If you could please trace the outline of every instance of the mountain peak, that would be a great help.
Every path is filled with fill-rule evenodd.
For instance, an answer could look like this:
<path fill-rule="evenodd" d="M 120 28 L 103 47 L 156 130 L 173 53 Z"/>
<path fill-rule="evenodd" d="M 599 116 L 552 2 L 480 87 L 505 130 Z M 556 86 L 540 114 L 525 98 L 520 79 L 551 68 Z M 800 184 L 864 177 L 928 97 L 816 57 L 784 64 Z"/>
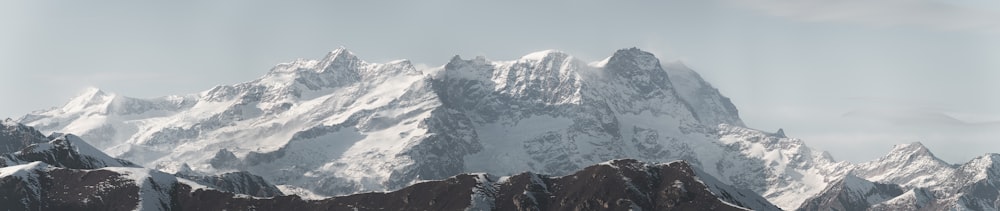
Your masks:
<path fill-rule="evenodd" d="M 113 99 L 114 94 L 109 94 L 100 89 L 93 87 L 88 87 L 81 93 L 71 99 L 63 108 L 64 111 L 72 111 L 84 109 L 91 106 L 106 103 Z"/>
<path fill-rule="evenodd" d="M 99 88 L 91 86 L 84 89 L 84 91 L 79 95 L 104 95 L 105 93 L 104 91 Z"/>
<path fill-rule="evenodd" d="M 89 100 L 94 98 L 108 96 L 109 94 L 102 90 L 96 87 L 88 87 L 83 90 L 83 91 L 76 95 L 73 99 Z"/>
<path fill-rule="evenodd" d="M 323 59 L 319 61 L 319 67 L 321 67 L 320 71 L 324 72 L 332 70 L 341 70 L 350 68 L 357 65 L 362 62 L 359 58 L 350 51 L 343 47 L 338 48 L 329 52 Z"/>
<path fill-rule="evenodd" d="M 608 60 L 606 67 L 614 67 L 619 70 L 627 70 L 632 72 L 637 71 L 650 71 L 662 69 L 659 59 L 657 58 L 651 53 L 650 53 L 634 47 L 630 48 L 617 50 Z"/>
<path fill-rule="evenodd" d="M 898 144 L 893 146 L 892 150 L 885 156 L 880 160 L 886 161 L 901 162 L 908 163 L 913 162 L 919 160 L 927 160 L 934 161 L 937 163 L 945 164 L 947 163 L 937 157 L 927 148 L 923 144 L 919 142 L 914 142 L 906 144 Z"/>
<path fill-rule="evenodd" d="M 918 142 L 913 142 L 906 144 L 900 144 L 894 145 L 892 150 L 890 151 L 890 155 L 911 155 L 909 154 L 918 155 L 925 155 L 934 156 L 922 143 Z"/>
<path fill-rule="evenodd" d="M 869 180 L 886 183 L 900 184 L 906 186 L 919 186 L 924 187 L 933 185 L 933 179 L 930 180 L 926 178 L 945 177 L 954 171 L 954 167 L 933 155 L 924 145 L 918 142 L 895 145 L 891 151 L 886 155 L 876 160 L 863 163 L 858 165 L 854 172 L 860 176 Z"/>
<path fill-rule="evenodd" d="M 611 59 L 612 62 L 616 60 L 623 61 L 637 61 L 656 60 L 657 65 L 659 65 L 659 60 L 655 56 L 655 55 L 649 52 L 640 49 L 635 47 L 630 48 L 622 49 L 617 50 L 612 56 Z"/>

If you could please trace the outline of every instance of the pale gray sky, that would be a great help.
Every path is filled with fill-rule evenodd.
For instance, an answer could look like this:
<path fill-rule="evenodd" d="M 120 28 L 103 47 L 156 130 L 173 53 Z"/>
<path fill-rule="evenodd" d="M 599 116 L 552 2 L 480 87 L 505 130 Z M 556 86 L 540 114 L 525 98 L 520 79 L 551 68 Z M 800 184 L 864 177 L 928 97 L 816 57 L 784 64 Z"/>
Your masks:
<path fill-rule="evenodd" d="M 150 97 L 202 91 L 218 84 L 231 84 L 251 80 L 265 73 L 274 64 L 300 58 L 317 58 L 342 45 L 367 60 L 376 62 L 403 59 L 433 66 L 444 64 L 454 54 L 508 60 L 536 50 L 559 49 L 586 60 L 598 60 L 621 48 L 636 46 L 657 54 L 663 60 L 683 60 L 734 101 L 748 126 L 766 130 L 785 129 L 789 136 L 802 138 L 811 146 L 831 152 L 836 158 L 860 162 L 883 155 L 893 144 L 921 141 L 948 162 L 962 162 L 987 152 L 1000 151 L 1000 0 L 809 0 L 599 1 L 371 1 L 349 2 L 305 1 L 182 1 L 160 2 L 106 1 L 17 1 L 0 2 L 0 116 L 17 118 L 33 110 L 58 106 L 89 85 L 133 97 Z"/>

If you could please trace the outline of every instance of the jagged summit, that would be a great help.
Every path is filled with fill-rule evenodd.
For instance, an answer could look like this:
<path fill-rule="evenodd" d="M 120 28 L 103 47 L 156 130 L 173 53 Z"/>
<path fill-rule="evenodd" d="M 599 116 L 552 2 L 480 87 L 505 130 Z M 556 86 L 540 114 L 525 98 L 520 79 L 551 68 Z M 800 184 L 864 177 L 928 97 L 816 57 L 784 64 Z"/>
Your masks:
<path fill-rule="evenodd" d="M 1000 181 L 1000 159 L 1000 154 L 994 153 L 987 153 L 987 154 L 980 156 L 974 158 L 968 162 L 958 167 L 958 171 L 964 172 L 968 175 L 972 175 L 974 179 L 971 180 L 980 180 L 990 178 Z"/>
<path fill-rule="evenodd" d="M 96 87 L 90 86 L 91 87 L 86 87 L 82 92 L 77 95 L 77 97 L 97 96 L 101 96 L 106 95 L 105 91 L 101 89 Z"/>
<path fill-rule="evenodd" d="M 624 49 L 618 50 L 610 57 L 606 66 L 610 67 L 614 67 L 619 70 L 628 72 L 637 71 L 650 71 L 662 69 L 659 59 L 655 57 L 652 53 L 644 51 L 635 47 Z"/>
<path fill-rule="evenodd" d="M 7 117 L 0 125 L 0 154 L 16 152 L 23 148 L 33 144 L 44 143 L 48 141 L 48 140 L 42 133 L 35 129 L 19 123 Z"/>
<path fill-rule="evenodd" d="M 876 182 L 899 184 L 906 187 L 927 187 L 932 186 L 941 181 L 946 180 L 955 170 L 953 166 L 933 155 L 928 149 L 918 142 L 907 144 L 901 144 L 894 146 L 892 150 L 886 155 L 876 160 L 859 164 L 854 171 L 860 176 Z"/>
<path fill-rule="evenodd" d="M 906 144 L 898 144 L 893 146 L 892 150 L 884 158 L 897 160 L 906 159 L 917 159 L 923 157 L 931 158 L 936 160 L 940 160 L 926 147 L 922 143 L 918 142 L 914 142 Z"/>
<path fill-rule="evenodd" d="M 328 53 L 323 59 L 319 60 L 319 65 L 317 69 L 321 72 L 332 71 L 344 71 L 357 68 L 358 65 L 363 65 L 364 61 L 360 59 L 355 55 L 344 47 L 341 47 Z"/>

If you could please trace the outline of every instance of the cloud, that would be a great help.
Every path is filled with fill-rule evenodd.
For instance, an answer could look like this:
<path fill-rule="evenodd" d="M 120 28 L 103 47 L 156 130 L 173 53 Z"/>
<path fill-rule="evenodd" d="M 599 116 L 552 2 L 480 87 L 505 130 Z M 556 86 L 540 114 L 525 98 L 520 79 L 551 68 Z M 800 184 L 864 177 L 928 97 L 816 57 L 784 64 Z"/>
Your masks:
<path fill-rule="evenodd" d="M 899 126 L 922 126 L 945 127 L 961 127 L 981 129 L 984 128 L 1000 128 L 1000 120 L 985 113 L 979 113 L 968 110 L 957 110 L 952 106 L 945 103 L 939 103 L 909 99 L 887 98 L 866 98 L 857 97 L 846 99 L 855 104 L 858 104 L 855 109 L 849 111 L 841 115 L 842 117 L 872 120 Z"/>
<path fill-rule="evenodd" d="M 896 26 L 914 26 L 949 31 L 959 30 L 978 31 L 984 31 L 988 33 L 1000 33 L 1000 11 L 968 7 L 972 5 L 961 5 L 929 0 L 778 0 L 738 1 L 734 0 L 729 2 L 738 7 L 750 9 L 774 16 L 790 18 L 801 21 L 816 22 L 829 22 L 848 23 L 887 27 Z M 979 3 L 979 5 L 990 6 L 985 3 Z"/>
<path fill-rule="evenodd" d="M 103 72 L 81 73 L 50 74 L 39 74 L 39 76 L 48 80 L 59 82 L 67 82 L 71 81 L 95 83 L 110 82 L 135 81 L 156 80 L 161 80 L 169 76 L 165 74 L 147 71 L 144 72 L 140 71 L 119 71 L 117 72 Z"/>
<path fill-rule="evenodd" d="M 854 110 L 843 114 L 842 117 L 860 118 L 884 121 L 894 125 L 912 125 L 941 126 L 966 127 L 1000 127 L 1000 122 L 995 121 L 985 122 L 973 122 L 960 119 L 944 112 L 937 111 L 926 109 L 902 108 L 864 108 Z"/>

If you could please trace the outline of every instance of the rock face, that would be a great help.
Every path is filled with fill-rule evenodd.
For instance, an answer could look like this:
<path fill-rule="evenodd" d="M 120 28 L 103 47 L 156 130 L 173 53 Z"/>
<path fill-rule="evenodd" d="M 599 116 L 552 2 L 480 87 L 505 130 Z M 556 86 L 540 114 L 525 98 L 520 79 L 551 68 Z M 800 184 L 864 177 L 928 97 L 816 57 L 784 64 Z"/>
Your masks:
<path fill-rule="evenodd" d="M 192 191 L 182 186 L 174 201 L 174 208 L 188 210 L 209 210 L 286 209 L 292 207 L 309 210 L 553 210 L 748 210 L 744 206 L 749 206 L 756 210 L 779 210 L 775 206 L 751 192 L 726 185 L 699 180 L 701 176 L 685 162 L 674 162 L 663 164 L 649 165 L 633 160 L 615 160 L 589 167 L 570 175 L 559 177 L 552 177 L 531 173 L 524 173 L 513 176 L 497 178 L 484 174 L 462 174 L 442 180 L 422 182 L 396 191 L 384 193 L 368 193 L 311 201 L 304 201 L 294 196 L 265 199 L 244 198 L 209 190 Z"/>
<path fill-rule="evenodd" d="M 50 141 L 42 133 L 31 127 L 20 124 L 11 119 L 4 119 L 0 124 L 0 140 L 5 140 L 0 143 L 0 154 L 7 154 L 16 152 L 32 144 L 43 143 Z"/>
<path fill-rule="evenodd" d="M 62 131 L 77 134 L 115 157 L 131 160 L 145 166 L 170 168 L 184 162 L 196 174 L 218 174 L 237 171 L 250 172 L 282 186 L 299 188 L 323 195 L 339 195 L 371 191 L 397 190 L 417 181 L 446 178 L 465 172 L 484 172 L 496 175 L 510 175 L 528 171 L 551 175 L 566 175 L 586 166 L 612 159 L 631 158 L 654 162 L 682 160 L 725 183 L 747 188 L 790 210 L 846 172 L 848 163 L 837 162 L 822 152 L 810 149 L 799 140 L 746 128 L 733 104 L 693 71 L 680 63 L 661 63 L 653 54 L 634 48 L 618 50 L 602 61 L 586 63 L 560 51 L 540 51 L 512 61 L 492 61 L 482 57 L 467 60 L 457 56 L 442 67 L 418 70 L 405 59 L 381 64 L 365 62 L 345 49 L 337 49 L 318 60 L 301 60 L 280 64 L 258 79 L 240 84 L 219 86 L 198 93 L 149 99 L 136 99 L 92 89 L 59 108 L 30 114 L 18 120 L 47 132 Z"/>

